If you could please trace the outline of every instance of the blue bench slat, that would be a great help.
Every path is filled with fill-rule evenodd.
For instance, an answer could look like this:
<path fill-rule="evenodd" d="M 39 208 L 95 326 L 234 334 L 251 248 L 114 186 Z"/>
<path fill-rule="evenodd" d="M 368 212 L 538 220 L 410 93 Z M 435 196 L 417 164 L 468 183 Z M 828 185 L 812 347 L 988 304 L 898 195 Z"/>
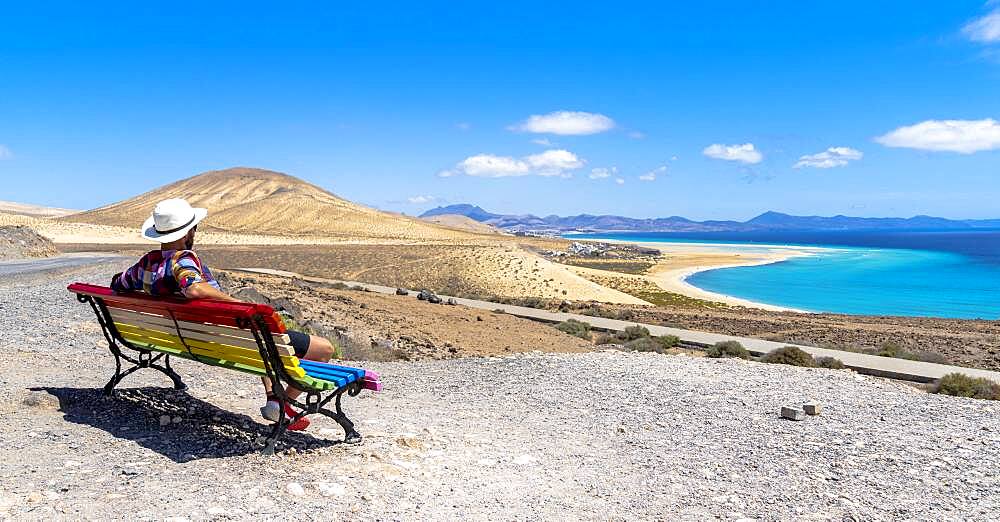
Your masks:
<path fill-rule="evenodd" d="M 314 368 L 304 368 L 306 374 L 312 377 L 336 383 L 338 387 L 344 386 L 358 380 L 355 376 L 337 372 Z"/>
<path fill-rule="evenodd" d="M 348 379 L 342 375 L 336 375 L 326 374 L 314 371 L 306 370 L 306 375 L 313 378 L 334 383 L 339 388 L 349 384 Z"/>
<path fill-rule="evenodd" d="M 328 364 L 337 369 L 342 371 L 346 371 L 352 373 L 359 379 L 363 379 L 367 373 L 365 369 L 351 367 L 341 366 L 342 365 Z"/>
<path fill-rule="evenodd" d="M 332 371 L 343 374 L 353 376 L 355 380 L 364 378 L 367 372 L 363 369 L 349 367 L 300 359 L 300 364 L 304 369 L 313 368 L 322 371 Z"/>

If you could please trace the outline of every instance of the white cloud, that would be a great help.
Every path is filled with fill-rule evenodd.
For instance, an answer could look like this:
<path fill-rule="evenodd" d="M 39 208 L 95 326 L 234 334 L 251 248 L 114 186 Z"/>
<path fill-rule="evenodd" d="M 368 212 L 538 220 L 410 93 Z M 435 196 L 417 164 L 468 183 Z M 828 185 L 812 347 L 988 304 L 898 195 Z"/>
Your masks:
<path fill-rule="evenodd" d="M 963 27 L 962 31 L 965 36 L 972 41 L 988 43 L 996 42 L 1000 42 L 1000 9 L 994 9 L 992 12 L 980 18 L 974 19 Z"/>
<path fill-rule="evenodd" d="M 617 167 L 604 168 L 604 167 L 592 169 L 588 177 L 591 179 L 603 179 L 611 177 L 612 175 L 616 175 L 618 171 Z"/>
<path fill-rule="evenodd" d="M 967 154 L 1000 148 L 1000 123 L 993 119 L 981 120 L 929 120 L 909 126 L 900 127 L 884 135 L 875 138 L 876 142 L 889 147 L 898 147 L 932 151 L 948 151 Z"/>
<path fill-rule="evenodd" d="M 642 175 L 640 175 L 638 179 L 642 181 L 655 181 L 658 175 L 666 174 L 667 168 L 664 164 L 664 166 L 660 166 Z"/>
<path fill-rule="evenodd" d="M 549 146 L 553 146 L 554 144 L 549 139 L 545 138 L 536 138 L 531 140 L 532 143 L 539 145 L 548 147 Z"/>
<path fill-rule="evenodd" d="M 532 175 L 549 176 L 572 177 L 568 171 L 579 169 L 587 163 L 570 151 L 560 149 L 551 149 L 538 154 L 529 155 L 519 159 L 507 156 L 498 156 L 490 154 L 480 154 L 466 158 L 456 165 L 453 169 L 442 171 L 438 175 L 442 177 L 449 177 L 461 174 L 478 177 L 490 177 L 494 178 Z"/>
<path fill-rule="evenodd" d="M 456 170 L 461 173 L 471 176 L 488 177 L 503 177 L 528 175 L 530 172 L 530 167 L 523 161 L 510 157 L 487 154 L 478 154 L 465 159 L 456 166 Z"/>
<path fill-rule="evenodd" d="M 11 158 L 13 155 L 9 148 L 3 145 L 0 145 L 0 160 L 7 159 Z"/>
<path fill-rule="evenodd" d="M 411 204 L 425 204 L 430 203 L 436 201 L 436 196 L 418 195 L 407 198 L 407 202 Z"/>
<path fill-rule="evenodd" d="M 615 127 L 615 122 L 609 117 L 595 113 L 568 111 L 557 111 L 543 115 L 532 115 L 526 120 L 508 128 L 513 131 L 563 135 L 589 135 L 608 131 Z"/>
<path fill-rule="evenodd" d="M 622 178 L 616 178 L 615 181 L 615 183 L 619 185 L 623 185 L 625 184 L 625 180 Z"/>
<path fill-rule="evenodd" d="M 538 154 L 529 155 L 524 158 L 528 165 L 532 167 L 536 173 L 543 176 L 566 175 L 566 171 L 578 169 L 584 166 L 585 162 L 579 158 L 572 152 L 562 149 L 551 149 Z"/>
<path fill-rule="evenodd" d="M 707 147 L 703 150 L 703 154 L 708 157 L 718 159 L 730 161 L 736 161 L 747 164 L 755 164 L 761 162 L 763 158 L 762 154 L 758 151 L 752 143 L 747 143 L 740 145 L 731 145 L 713 144 Z"/>
<path fill-rule="evenodd" d="M 855 149 L 847 147 L 831 147 L 824 151 L 819 153 L 808 155 L 804 155 L 799 158 L 798 162 L 793 165 L 793 168 L 811 167 L 824 169 L 829 168 L 845 166 L 850 162 L 862 159 L 863 153 Z"/>

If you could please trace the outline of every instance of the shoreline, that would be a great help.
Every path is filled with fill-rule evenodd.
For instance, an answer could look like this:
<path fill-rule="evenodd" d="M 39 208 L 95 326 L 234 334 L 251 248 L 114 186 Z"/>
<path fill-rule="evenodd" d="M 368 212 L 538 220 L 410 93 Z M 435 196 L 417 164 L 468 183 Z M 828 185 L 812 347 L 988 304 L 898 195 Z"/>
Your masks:
<path fill-rule="evenodd" d="M 590 239 L 610 243 L 639 244 L 659 249 L 661 253 L 660 259 L 646 277 L 664 290 L 694 298 L 735 306 L 780 312 L 813 313 L 805 310 L 759 302 L 706 290 L 689 283 L 687 279 L 697 273 L 720 269 L 775 264 L 795 258 L 815 255 L 821 251 L 833 250 L 819 247 L 743 244 L 647 242 L 612 239 Z M 763 251 L 752 252 L 747 249 L 758 249 Z"/>

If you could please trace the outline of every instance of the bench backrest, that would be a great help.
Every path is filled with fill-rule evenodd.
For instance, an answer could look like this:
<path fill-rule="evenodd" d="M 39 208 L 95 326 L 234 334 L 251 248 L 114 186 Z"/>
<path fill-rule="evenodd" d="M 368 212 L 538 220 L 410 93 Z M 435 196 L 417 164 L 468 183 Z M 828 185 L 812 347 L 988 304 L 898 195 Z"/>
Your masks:
<path fill-rule="evenodd" d="M 94 298 L 103 305 L 104 321 L 110 321 L 120 338 L 137 347 L 157 351 L 258 375 L 267 374 L 254 332 L 249 327 L 252 322 L 261 321 L 269 331 L 285 372 L 292 378 L 310 380 L 296 358 L 283 322 L 269 305 L 199 299 L 194 300 L 166 297 L 153 297 L 140 294 L 117 294 L 109 288 L 75 282 L 67 288 L 73 293 Z"/>

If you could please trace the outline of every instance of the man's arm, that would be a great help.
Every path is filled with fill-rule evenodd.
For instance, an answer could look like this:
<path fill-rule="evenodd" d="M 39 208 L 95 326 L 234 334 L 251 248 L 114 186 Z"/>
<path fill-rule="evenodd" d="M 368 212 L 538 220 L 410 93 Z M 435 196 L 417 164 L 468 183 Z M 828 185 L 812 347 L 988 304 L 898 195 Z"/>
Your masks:
<path fill-rule="evenodd" d="M 191 299 L 213 299 L 227 301 L 240 302 L 240 301 L 217 289 L 207 282 L 198 282 L 189 285 L 181 291 L 185 297 Z"/>

